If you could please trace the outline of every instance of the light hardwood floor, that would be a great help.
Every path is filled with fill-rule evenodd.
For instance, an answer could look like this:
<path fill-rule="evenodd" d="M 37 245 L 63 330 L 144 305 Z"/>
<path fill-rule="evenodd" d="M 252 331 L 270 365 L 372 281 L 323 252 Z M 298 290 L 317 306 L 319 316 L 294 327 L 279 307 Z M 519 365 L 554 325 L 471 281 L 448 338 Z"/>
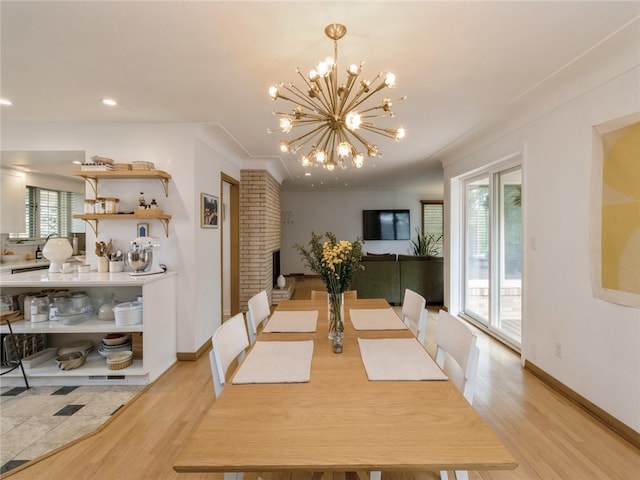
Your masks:
<path fill-rule="evenodd" d="M 479 334 L 481 353 L 474 407 L 505 443 L 520 464 L 515 471 L 489 472 L 470 472 L 470 479 L 499 480 L 567 480 L 638 480 L 640 476 L 640 452 L 597 420 L 520 367 L 519 357 L 510 350 L 485 335 Z M 222 474 L 178 474 L 171 469 L 173 461 L 201 416 L 214 401 L 207 354 L 194 362 L 179 362 L 143 393 L 102 430 L 46 458 L 3 476 L 12 480 L 85 480 L 143 479 L 166 480 L 222 480 Z M 306 279 L 298 284 L 294 298 L 308 298 L 310 289 L 317 288 L 317 279 Z M 433 328 L 436 310 L 430 309 L 426 347 L 433 354 Z M 307 480 L 309 475 L 268 475 L 261 475 L 266 480 Z M 414 480 L 414 474 L 385 474 L 382 480 Z M 426 473 L 419 478 L 432 479 L 440 478 L 434 473 Z M 244 476 L 248 480 L 257 480 L 254 474 Z"/>

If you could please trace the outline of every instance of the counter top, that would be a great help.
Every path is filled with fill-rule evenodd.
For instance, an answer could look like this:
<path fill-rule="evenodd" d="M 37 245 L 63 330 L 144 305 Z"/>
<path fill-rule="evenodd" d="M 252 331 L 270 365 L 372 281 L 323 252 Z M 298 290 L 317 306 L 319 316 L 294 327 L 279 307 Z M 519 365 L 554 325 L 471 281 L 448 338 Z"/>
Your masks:
<path fill-rule="evenodd" d="M 0 263 L 0 273 L 9 272 L 15 269 L 26 268 L 43 265 L 46 266 L 50 264 L 49 260 L 45 259 L 39 259 L 37 260 L 34 259 L 30 260 L 26 260 L 22 262 L 14 262 Z"/>
<path fill-rule="evenodd" d="M 0 273 L 0 286 L 5 287 L 23 287 L 41 285 L 54 286 L 58 287 L 81 286 L 91 287 L 94 286 L 120 286 L 143 285 L 152 283 L 160 280 L 168 276 L 177 275 L 177 272 L 170 271 L 158 274 L 131 276 L 129 272 L 113 273 L 99 273 L 95 270 L 88 273 L 71 273 L 67 274 L 57 273 L 50 273 L 44 270 L 12 274 L 4 272 Z"/>

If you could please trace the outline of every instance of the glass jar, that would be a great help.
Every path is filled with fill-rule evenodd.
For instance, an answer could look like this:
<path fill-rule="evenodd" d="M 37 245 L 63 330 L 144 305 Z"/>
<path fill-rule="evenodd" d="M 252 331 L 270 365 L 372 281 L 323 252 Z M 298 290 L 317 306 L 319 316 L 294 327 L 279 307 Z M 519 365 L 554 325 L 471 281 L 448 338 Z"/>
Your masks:
<path fill-rule="evenodd" d="M 67 295 L 63 295 L 59 296 L 55 296 L 52 301 L 49 308 L 49 321 L 57 321 L 60 313 L 67 312 L 72 309 L 73 305 L 71 298 Z"/>
<path fill-rule="evenodd" d="M 108 197 L 106 198 L 105 199 L 105 212 L 103 213 L 110 214 L 116 214 L 118 213 L 118 209 L 119 199 L 117 198 L 112 197 Z"/>
<path fill-rule="evenodd" d="M 97 214 L 104 214 L 106 210 L 106 198 L 102 197 L 99 197 L 95 199 L 95 205 L 94 213 Z"/>
<path fill-rule="evenodd" d="M 30 319 L 32 323 L 45 322 L 49 320 L 49 298 L 47 294 L 40 293 L 31 297 L 30 304 Z"/>
<path fill-rule="evenodd" d="M 91 300 L 86 291 L 79 291 L 71 294 L 71 299 L 73 306 L 77 309 L 82 313 L 89 313 L 93 312 L 93 305 Z"/>
<path fill-rule="evenodd" d="M 96 201 L 93 199 L 85 199 L 84 204 L 84 213 L 87 214 L 94 214 L 95 212 L 95 205 Z"/>
<path fill-rule="evenodd" d="M 0 296 L 0 312 L 8 312 L 13 310 L 13 299 L 11 296 L 7 295 L 4 295 Z"/>

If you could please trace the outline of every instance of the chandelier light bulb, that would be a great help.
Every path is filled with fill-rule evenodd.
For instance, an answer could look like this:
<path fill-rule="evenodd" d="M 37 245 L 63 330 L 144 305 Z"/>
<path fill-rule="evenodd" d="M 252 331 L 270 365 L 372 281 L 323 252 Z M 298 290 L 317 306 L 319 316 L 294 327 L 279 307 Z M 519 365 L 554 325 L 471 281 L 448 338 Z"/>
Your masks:
<path fill-rule="evenodd" d="M 316 68 L 318 76 L 323 77 L 323 78 L 327 76 L 331 69 L 331 67 L 328 63 L 324 62 L 319 62 Z"/>
<path fill-rule="evenodd" d="M 355 64 L 350 64 L 347 69 L 347 73 L 352 76 L 356 76 L 360 74 L 360 68 L 359 66 Z"/>
<path fill-rule="evenodd" d="M 350 131 L 356 130 L 359 128 L 362 122 L 361 117 L 359 113 L 355 111 L 351 111 L 346 115 L 345 120 L 345 125 Z"/>
<path fill-rule="evenodd" d="M 342 142 L 338 145 L 337 149 L 337 153 L 339 157 L 344 158 L 348 157 L 350 153 L 351 149 L 351 145 L 347 142 Z"/>
<path fill-rule="evenodd" d="M 293 125 L 292 122 L 291 118 L 287 116 L 284 116 L 280 118 L 279 122 L 279 126 L 282 131 L 282 132 L 287 133 L 291 131 Z"/>
<path fill-rule="evenodd" d="M 394 88 L 396 84 L 396 77 L 394 73 L 388 72 L 385 77 L 384 84 L 389 88 Z"/>
<path fill-rule="evenodd" d="M 276 83 L 269 88 L 269 94 L 273 100 L 280 99 L 290 103 L 293 108 L 288 112 L 273 112 L 279 116 L 279 131 L 284 133 L 301 132 L 280 143 L 281 153 L 295 154 L 300 150 L 300 160 L 302 167 L 321 166 L 329 170 L 347 167 L 346 159 L 351 156 L 353 168 L 363 168 L 365 154 L 371 157 L 381 156 L 381 152 L 365 136 L 380 135 L 399 142 L 407 134 L 403 126 L 392 128 L 376 125 L 375 121 L 394 118 L 392 110 L 394 101 L 403 100 L 405 96 L 393 101 L 376 95 L 384 88 L 395 88 L 396 78 L 393 73 L 379 73 L 371 80 L 359 78 L 364 62 L 350 64 L 343 70 L 338 67 L 338 41 L 348 32 L 344 25 L 334 23 L 325 27 L 325 33 L 334 43 L 334 56 L 328 56 L 309 71 L 308 77 L 297 67 L 296 72 L 305 83 L 300 87 L 290 83 Z M 345 76 L 341 80 L 339 73 Z"/>

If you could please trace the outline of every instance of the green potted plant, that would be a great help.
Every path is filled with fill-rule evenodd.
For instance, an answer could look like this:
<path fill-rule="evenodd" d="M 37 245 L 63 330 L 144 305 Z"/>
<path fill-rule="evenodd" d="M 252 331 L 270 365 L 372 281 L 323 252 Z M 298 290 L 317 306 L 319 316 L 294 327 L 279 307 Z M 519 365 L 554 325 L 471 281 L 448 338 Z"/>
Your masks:
<path fill-rule="evenodd" d="M 427 235 L 421 232 L 417 226 L 415 229 L 417 236 L 416 240 L 411 240 L 413 254 L 417 256 L 421 256 L 436 257 L 440 256 L 440 248 L 438 244 L 442 239 L 442 235 L 437 236 L 435 235 Z"/>

